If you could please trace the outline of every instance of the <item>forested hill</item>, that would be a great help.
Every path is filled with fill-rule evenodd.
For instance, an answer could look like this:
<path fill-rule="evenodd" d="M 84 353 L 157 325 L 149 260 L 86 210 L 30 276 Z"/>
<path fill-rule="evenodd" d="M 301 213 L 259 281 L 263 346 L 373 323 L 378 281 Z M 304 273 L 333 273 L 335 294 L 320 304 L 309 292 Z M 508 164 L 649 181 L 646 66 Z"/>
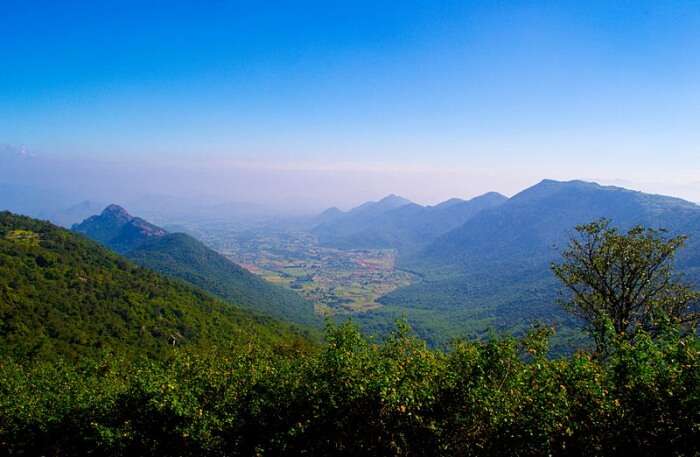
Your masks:
<path fill-rule="evenodd" d="M 139 264 L 158 272 L 181 279 L 235 305 L 281 319 L 305 325 L 318 325 L 321 321 L 316 317 L 312 304 L 293 291 L 270 283 L 244 269 L 189 235 L 182 233 L 171 233 L 142 219 L 132 216 L 124 209 L 116 205 L 110 205 L 99 215 L 92 216 L 81 223 L 73 226 L 73 230 L 83 234 L 124 255 Z"/>
<path fill-rule="evenodd" d="M 160 356 L 170 347 L 187 345 L 222 346 L 241 344 L 270 345 L 285 345 L 304 344 L 305 339 L 288 326 L 222 302 L 197 289 L 135 265 L 92 241 L 46 222 L 2 212 L 0 216 L 0 352 L 25 357 L 51 358 L 58 355 L 72 356 L 104 350 Z"/>

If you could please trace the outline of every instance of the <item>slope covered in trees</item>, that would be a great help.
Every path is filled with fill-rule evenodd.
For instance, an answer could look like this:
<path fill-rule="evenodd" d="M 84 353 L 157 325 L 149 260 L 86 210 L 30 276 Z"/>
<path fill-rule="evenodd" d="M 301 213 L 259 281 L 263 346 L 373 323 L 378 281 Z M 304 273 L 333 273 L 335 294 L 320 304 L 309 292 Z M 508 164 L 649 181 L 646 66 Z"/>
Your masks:
<path fill-rule="evenodd" d="M 46 222 L 2 212 L 0 216 L 0 349 L 3 354 L 27 358 L 50 358 L 110 351 L 161 356 L 173 346 L 189 345 L 274 344 L 291 344 L 302 339 L 287 324 L 280 324 L 267 317 L 258 316 L 216 299 L 200 290 L 142 268 L 107 250 L 92 241 Z"/>
<path fill-rule="evenodd" d="M 269 283 L 241 267 L 187 234 L 181 233 L 170 234 L 165 230 L 139 218 L 131 216 L 122 208 L 116 205 L 110 205 L 99 215 L 93 216 L 73 227 L 74 231 L 81 233 L 124 255 L 135 262 L 153 270 L 185 281 L 238 306 L 278 318 L 306 325 L 319 325 L 312 305 L 295 292 Z"/>

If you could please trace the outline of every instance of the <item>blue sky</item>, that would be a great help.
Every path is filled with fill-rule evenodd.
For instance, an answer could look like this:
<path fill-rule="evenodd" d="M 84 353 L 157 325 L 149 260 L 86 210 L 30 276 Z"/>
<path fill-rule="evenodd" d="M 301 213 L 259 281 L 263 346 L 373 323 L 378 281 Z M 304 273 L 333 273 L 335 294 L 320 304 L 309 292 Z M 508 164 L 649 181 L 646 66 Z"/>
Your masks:
<path fill-rule="evenodd" d="M 429 201 L 452 195 L 496 189 L 509 193 L 543 177 L 596 179 L 700 200 L 700 4 L 696 1 L 536 2 L 364 2 L 41 2 L 4 1 L 0 21 L 0 142 L 63 158 L 204 167 L 220 170 L 261 169 L 325 172 L 386 173 L 394 177 L 375 192 L 411 190 L 411 174 L 420 173 L 425 184 L 450 174 L 446 181 L 413 193 L 416 199 Z M 478 183 L 465 189 L 464 179 Z"/>

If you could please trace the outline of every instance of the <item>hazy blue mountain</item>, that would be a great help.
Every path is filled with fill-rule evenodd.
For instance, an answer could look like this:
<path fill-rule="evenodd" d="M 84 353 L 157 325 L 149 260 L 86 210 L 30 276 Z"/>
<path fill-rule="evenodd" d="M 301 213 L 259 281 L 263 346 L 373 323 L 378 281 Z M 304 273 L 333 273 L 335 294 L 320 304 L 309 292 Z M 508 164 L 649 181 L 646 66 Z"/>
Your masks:
<path fill-rule="evenodd" d="M 436 205 L 434 206 L 437 208 L 445 208 L 458 204 L 466 202 L 467 200 L 462 199 L 458 198 L 452 198 L 447 200 Z"/>
<path fill-rule="evenodd" d="M 337 207 L 332 207 L 325 210 L 320 214 L 314 218 L 312 222 L 315 225 L 319 225 L 332 222 L 342 217 L 345 213 Z"/>
<path fill-rule="evenodd" d="M 387 197 L 391 203 L 384 203 L 387 199 L 374 203 L 365 204 L 343 215 L 337 215 L 331 220 L 316 227 L 314 231 L 323 244 L 344 248 L 396 248 L 403 255 L 413 252 L 443 234 L 459 226 L 484 209 L 496 207 L 506 201 L 506 197 L 496 193 L 490 193 L 468 200 L 452 199 L 434 206 L 422 206 L 394 196 Z"/>
<path fill-rule="evenodd" d="M 380 213 L 414 203 L 409 200 L 394 194 L 391 194 L 376 202 L 366 202 L 355 208 L 350 211 L 350 214 L 371 213 Z"/>
<path fill-rule="evenodd" d="M 441 332 L 445 335 L 479 331 L 490 327 L 505 329 L 521 328 L 534 320 L 557 320 L 565 322 L 571 319 L 555 305 L 558 284 L 549 270 L 549 263 L 558 259 L 576 225 L 607 216 L 617 226 L 627 228 L 636 224 L 669 229 L 671 233 L 682 233 L 690 236 L 687 246 L 678 258 L 678 266 L 692 282 L 700 278 L 700 206 L 680 199 L 638 192 L 579 181 L 563 182 L 547 180 L 523 191 L 497 207 L 482 210 L 460 226 L 439 237 L 419 252 L 401 259 L 401 266 L 419 273 L 423 279 L 410 286 L 396 290 L 380 300 L 386 306 L 364 320 L 386 320 L 405 314 L 429 336 Z"/>
<path fill-rule="evenodd" d="M 372 225 L 377 218 L 386 212 L 403 206 L 415 204 L 404 198 L 392 194 L 378 201 L 366 202 L 346 212 L 342 212 L 336 208 L 331 208 L 323 212 L 318 218 L 318 224 L 311 230 L 318 238 L 320 243 L 324 245 L 348 249 L 374 247 L 386 247 L 381 240 L 369 239 L 362 239 L 356 240 L 355 236 L 367 227 Z"/>
<path fill-rule="evenodd" d="M 602 217 L 611 218 L 616 225 L 624 228 L 639 224 L 681 232 L 687 229 L 694 233 L 698 228 L 694 224 L 700 214 L 700 206 L 677 198 L 646 194 L 621 188 L 580 181 L 562 182 L 546 180 L 519 193 L 500 206 L 481 212 L 460 226 L 448 232 L 434 241 L 423 251 L 417 255 L 416 264 L 428 264 L 431 269 L 436 265 L 453 265 L 461 268 L 482 267 L 484 261 L 500 263 L 504 262 L 525 261 L 529 263 L 542 263 L 556 257 L 576 225 L 589 222 Z"/>
<path fill-rule="evenodd" d="M 86 200 L 79 203 L 63 209 L 51 213 L 48 218 L 54 224 L 64 227 L 69 227 L 84 220 L 106 206 L 102 203 Z"/>
<path fill-rule="evenodd" d="M 101 214 L 90 217 L 79 224 L 73 225 L 72 230 L 85 235 L 103 244 L 120 253 L 126 253 L 151 239 L 161 237 L 167 234 L 165 230 L 140 218 L 132 216 L 120 206 L 112 204 L 105 208 Z"/>
<path fill-rule="evenodd" d="M 74 226 L 72 230 L 83 234 L 122 254 L 139 264 L 158 272 L 181 279 L 236 305 L 297 323 L 312 324 L 318 322 L 312 305 L 295 292 L 267 282 L 236 264 L 189 235 L 182 233 L 171 233 L 142 219 L 132 216 L 125 210 L 117 205 L 110 205 L 99 215 L 93 216 Z"/>

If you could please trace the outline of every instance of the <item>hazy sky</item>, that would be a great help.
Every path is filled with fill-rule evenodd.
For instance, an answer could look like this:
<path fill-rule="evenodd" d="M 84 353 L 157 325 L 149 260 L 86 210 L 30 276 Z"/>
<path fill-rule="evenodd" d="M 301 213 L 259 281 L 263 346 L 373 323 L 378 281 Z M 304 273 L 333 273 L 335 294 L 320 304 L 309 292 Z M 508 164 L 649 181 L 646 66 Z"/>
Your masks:
<path fill-rule="evenodd" d="M 435 1 L 201 2 L 41 2 L 4 0 L 0 12 L 0 142 L 61 160 L 143 167 L 164 179 L 179 175 L 171 170 L 188 170 L 186 179 L 174 186 L 244 200 L 255 199 L 257 185 L 263 200 L 315 197 L 319 206 L 334 200 L 343 206 L 394 191 L 428 204 L 453 195 L 468 196 L 493 189 L 510 194 L 542 178 L 591 179 L 700 200 L 700 1 L 444 2 Z"/>

